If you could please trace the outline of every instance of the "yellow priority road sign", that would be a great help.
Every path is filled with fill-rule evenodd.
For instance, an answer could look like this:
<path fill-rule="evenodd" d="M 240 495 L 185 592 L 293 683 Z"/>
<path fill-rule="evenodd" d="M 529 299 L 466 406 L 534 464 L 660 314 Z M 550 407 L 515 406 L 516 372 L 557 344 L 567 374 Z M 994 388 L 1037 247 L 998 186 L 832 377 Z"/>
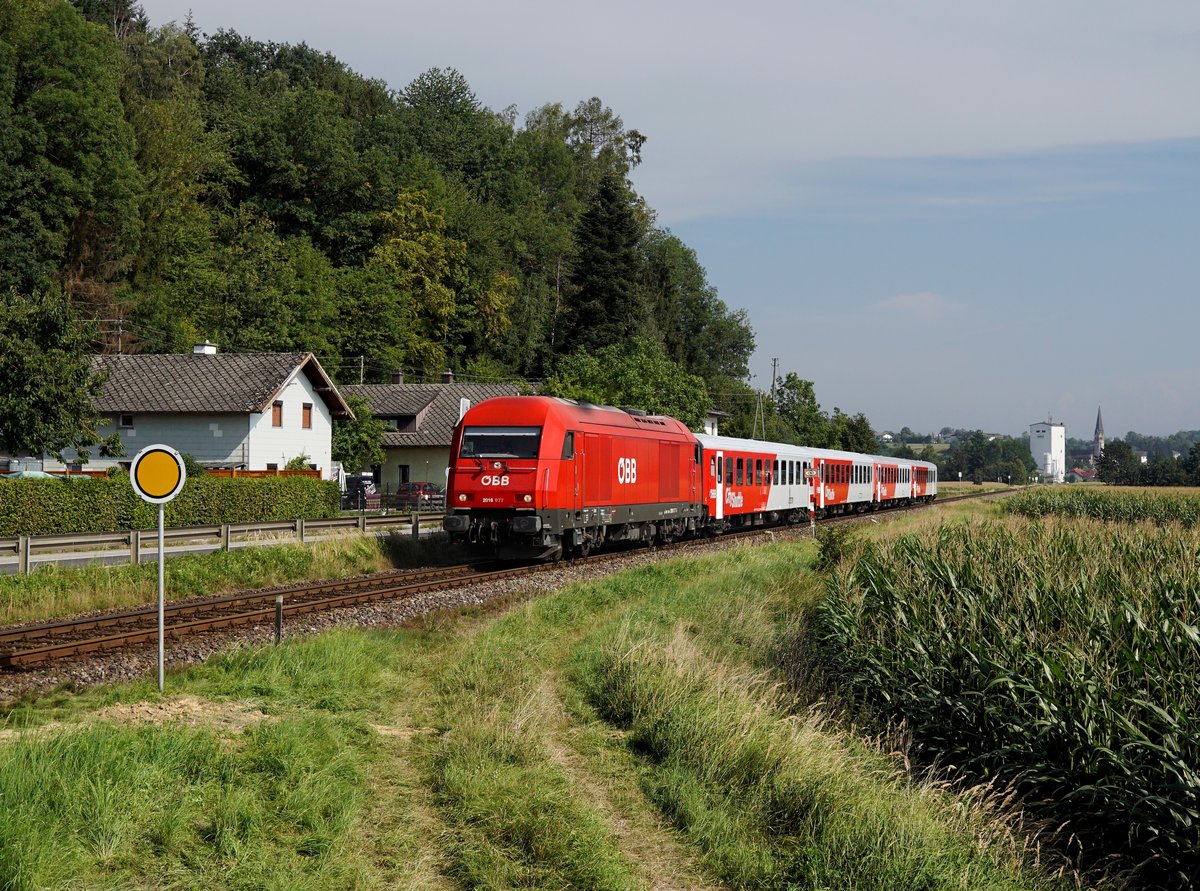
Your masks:
<path fill-rule="evenodd" d="M 134 458 L 130 468 L 131 483 L 136 493 L 144 500 L 151 503 L 162 504 L 172 500 L 181 490 L 186 480 L 186 472 L 182 456 L 170 446 L 155 443 L 144 448 Z"/>

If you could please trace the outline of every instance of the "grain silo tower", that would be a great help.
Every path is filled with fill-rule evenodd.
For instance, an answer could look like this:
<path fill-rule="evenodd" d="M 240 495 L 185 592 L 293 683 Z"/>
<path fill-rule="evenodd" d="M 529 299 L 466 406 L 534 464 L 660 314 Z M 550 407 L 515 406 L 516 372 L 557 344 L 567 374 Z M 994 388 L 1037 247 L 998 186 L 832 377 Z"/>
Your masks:
<path fill-rule="evenodd" d="M 1065 443 L 1066 439 L 1065 424 L 1048 421 L 1034 423 L 1030 427 L 1030 447 L 1032 455 L 1038 466 L 1038 470 L 1046 481 L 1060 483 L 1064 482 L 1066 455 Z"/>

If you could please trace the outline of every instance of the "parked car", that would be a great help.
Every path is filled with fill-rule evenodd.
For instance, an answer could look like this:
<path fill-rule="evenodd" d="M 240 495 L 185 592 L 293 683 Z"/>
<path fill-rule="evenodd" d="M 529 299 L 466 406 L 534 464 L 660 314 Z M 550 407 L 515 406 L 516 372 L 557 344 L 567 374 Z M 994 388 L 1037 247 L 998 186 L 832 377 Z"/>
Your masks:
<path fill-rule="evenodd" d="M 410 482 L 398 484 L 394 499 L 394 505 L 398 509 L 438 510 L 444 507 L 444 491 L 431 482 Z"/>

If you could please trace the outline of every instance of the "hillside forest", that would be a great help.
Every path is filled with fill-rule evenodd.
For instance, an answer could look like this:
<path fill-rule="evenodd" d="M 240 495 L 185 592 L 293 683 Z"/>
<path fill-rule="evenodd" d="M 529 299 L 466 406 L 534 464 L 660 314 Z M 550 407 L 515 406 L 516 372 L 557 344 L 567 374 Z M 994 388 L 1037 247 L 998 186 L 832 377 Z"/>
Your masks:
<path fill-rule="evenodd" d="M 676 415 L 696 429 L 710 407 L 723 412 L 722 433 L 869 452 L 882 450 L 866 416 L 821 408 L 811 382 L 785 371 L 765 393 L 750 387 L 748 366 L 756 341 L 747 313 L 729 308 L 708 280 L 696 252 L 663 226 L 630 181 L 654 135 L 631 127 L 598 97 L 520 111 L 486 109 L 454 68 L 426 70 L 400 89 L 357 73 L 336 58 L 311 47 L 264 42 L 226 30 L 202 35 L 190 21 L 154 26 L 134 0 L 0 0 L 0 314 L 0 450 L 15 454 L 112 447 L 88 399 L 98 386 L 88 357 L 103 352 L 183 352 L 207 338 L 226 351 L 312 351 L 338 382 L 384 382 L 398 369 L 415 382 L 451 369 L 459 380 L 519 380 L 545 392 Z M 991 445 L 932 455 L 950 471 L 1015 477 L 1029 457 Z"/>

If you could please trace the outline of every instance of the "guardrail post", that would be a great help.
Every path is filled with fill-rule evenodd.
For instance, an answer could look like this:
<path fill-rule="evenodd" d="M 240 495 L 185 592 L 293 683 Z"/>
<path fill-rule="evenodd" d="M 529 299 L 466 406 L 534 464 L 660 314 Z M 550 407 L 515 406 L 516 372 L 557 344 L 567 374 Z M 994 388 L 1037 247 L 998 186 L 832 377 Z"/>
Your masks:
<path fill-rule="evenodd" d="M 220 537 L 221 539 L 220 545 L 222 551 L 230 551 L 231 533 L 230 524 L 225 523 L 221 525 Z"/>
<path fill-rule="evenodd" d="M 296 530 L 300 545 L 306 543 L 305 519 L 301 517 L 296 519 Z"/>
<path fill-rule="evenodd" d="M 360 514 L 357 518 L 357 523 L 359 531 L 365 533 L 366 529 L 366 519 L 365 514 Z"/>
<path fill-rule="evenodd" d="M 415 511 L 412 514 L 412 535 L 413 539 L 419 538 L 420 532 L 420 514 Z"/>
<path fill-rule="evenodd" d="M 18 571 L 22 574 L 28 574 L 30 570 L 30 547 L 29 536 L 23 535 L 18 537 Z"/>
<path fill-rule="evenodd" d="M 130 553 L 130 562 L 134 565 L 139 565 L 141 558 L 141 536 L 139 530 L 135 529 L 130 531 L 129 535 Z"/>

